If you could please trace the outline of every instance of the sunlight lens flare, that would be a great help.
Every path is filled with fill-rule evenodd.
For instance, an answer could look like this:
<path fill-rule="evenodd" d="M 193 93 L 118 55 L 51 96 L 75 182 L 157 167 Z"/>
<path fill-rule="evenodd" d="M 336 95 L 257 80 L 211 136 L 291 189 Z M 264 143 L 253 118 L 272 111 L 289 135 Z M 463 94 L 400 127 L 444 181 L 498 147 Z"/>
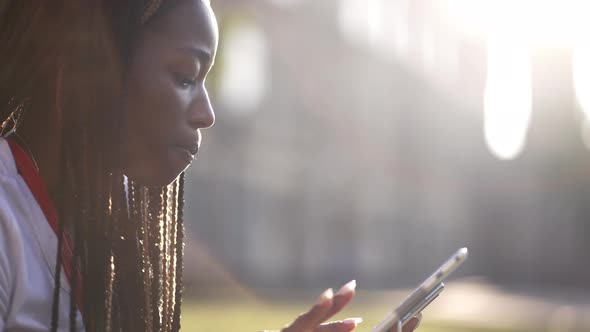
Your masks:
<path fill-rule="evenodd" d="M 504 33 L 490 34 L 488 41 L 488 72 L 486 86 L 484 94 L 484 127 L 486 143 L 493 154 L 500 159 L 507 160 L 516 158 L 524 147 L 532 110 L 532 86 L 531 61 L 527 46 L 518 38 L 511 35 L 509 30 Z"/>
<path fill-rule="evenodd" d="M 466 34 L 479 33 L 492 29 L 500 25 L 512 25 L 512 29 L 523 33 L 524 41 L 534 48 L 571 48 L 577 34 L 584 31 L 584 27 L 590 8 L 590 1 L 583 0 L 447 0 L 437 2 L 437 8 L 442 14 L 444 20 L 450 25 Z"/>
<path fill-rule="evenodd" d="M 222 47 L 225 51 L 220 54 L 222 70 L 218 88 L 222 103 L 232 111 L 239 113 L 251 113 L 258 109 L 263 100 L 268 93 L 270 77 L 268 65 L 269 47 L 265 34 L 260 27 L 250 22 L 241 22 L 236 26 L 227 28 Z"/>
<path fill-rule="evenodd" d="M 345 0 L 340 3 L 339 12 L 339 20 L 340 28 L 345 37 L 351 42 L 358 45 L 362 45 L 368 43 L 375 42 L 380 31 L 381 23 L 379 12 L 381 3 L 380 0 Z"/>
<path fill-rule="evenodd" d="M 405 56 L 408 50 L 409 39 L 408 16 L 409 0 L 398 0 L 394 1 L 386 0 L 343 0 L 339 2 L 338 13 L 338 20 L 340 32 L 347 41 L 354 45 L 361 47 L 368 47 L 378 55 L 382 56 L 385 59 L 389 59 L 393 56 L 401 57 Z"/>
<path fill-rule="evenodd" d="M 590 120 L 590 42 L 586 41 L 581 41 L 576 47 L 574 51 L 572 62 L 573 80 L 574 88 L 578 102 L 584 113 L 587 120 Z"/>

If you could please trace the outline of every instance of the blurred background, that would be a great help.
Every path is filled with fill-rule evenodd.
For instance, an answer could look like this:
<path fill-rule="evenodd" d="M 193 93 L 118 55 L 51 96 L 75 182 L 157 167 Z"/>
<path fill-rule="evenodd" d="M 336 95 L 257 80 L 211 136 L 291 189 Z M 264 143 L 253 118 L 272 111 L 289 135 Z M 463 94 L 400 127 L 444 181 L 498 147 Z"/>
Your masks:
<path fill-rule="evenodd" d="M 221 331 L 279 328 L 309 306 L 323 289 L 357 279 L 359 297 L 344 315 L 366 317 L 361 331 L 367 331 L 451 253 L 463 246 L 470 247 L 470 260 L 451 278 L 442 297 L 425 312 L 424 331 L 590 331 L 590 34 L 590 1 L 580 0 L 216 0 L 211 2 L 219 20 L 221 39 L 219 53 L 208 84 L 218 118 L 215 126 L 204 133 L 204 148 L 187 174 L 186 217 L 188 230 L 185 261 L 188 308 L 183 317 L 190 330 Z"/>

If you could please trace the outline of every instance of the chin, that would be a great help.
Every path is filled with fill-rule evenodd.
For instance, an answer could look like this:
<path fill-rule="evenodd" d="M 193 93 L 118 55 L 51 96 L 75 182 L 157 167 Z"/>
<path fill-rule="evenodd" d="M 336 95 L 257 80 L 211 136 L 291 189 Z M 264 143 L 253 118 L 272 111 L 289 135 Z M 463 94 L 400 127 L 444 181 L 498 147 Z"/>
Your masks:
<path fill-rule="evenodd" d="M 166 175 L 160 174 L 149 177 L 139 177 L 136 179 L 130 176 L 129 178 L 138 184 L 147 187 L 164 187 L 174 182 L 178 177 L 181 173 L 176 172 L 173 174 L 168 174 Z"/>
<path fill-rule="evenodd" d="M 157 178 L 153 178 L 148 180 L 136 181 L 135 182 L 143 186 L 153 188 L 159 188 L 164 187 L 174 182 L 178 176 L 178 175 L 175 177 Z"/>
<path fill-rule="evenodd" d="M 129 179 L 139 185 L 146 187 L 164 187 L 174 182 L 179 176 L 186 168 L 178 170 L 179 169 L 172 170 L 168 169 L 167 171 L 163 172 L 162 171 L 158 172 L 141 173 L 129 171 L 125 173 Z"/>
<path fill-rule="evenodd" d="M 129 179 L 142 186 L 149 187 L 164 187 L 170 184 L 176 180 L 182 172 L 183 172 L 189 167 L 193 160 L 193 157 L 189 158 L 182 153 L 173 152 L 175 153 L 162 154 L 161 157 L 134 163 L 127 168 L 125 172 Z"/>

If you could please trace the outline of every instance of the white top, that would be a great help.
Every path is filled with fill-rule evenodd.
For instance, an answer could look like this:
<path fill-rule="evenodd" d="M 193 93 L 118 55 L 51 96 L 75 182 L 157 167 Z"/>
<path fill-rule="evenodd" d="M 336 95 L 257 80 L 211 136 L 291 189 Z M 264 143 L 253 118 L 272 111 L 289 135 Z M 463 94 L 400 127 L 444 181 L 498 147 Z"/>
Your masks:
<path fill-rule="evenodd" d="M 57 247 L 57 237 L 48 222 L 44 214 L 24 180 L 18 173 L 14 159 L 6 139 L 0 138 L 0 331 L 50 331 L 54 284 L 54 275 Z M 69 311 L 70 287 L 62 267 L 59 321 L 59 331 L 69 331 Z M 84 331 L 81 317 L 78 313 L 77 330 Z"/>

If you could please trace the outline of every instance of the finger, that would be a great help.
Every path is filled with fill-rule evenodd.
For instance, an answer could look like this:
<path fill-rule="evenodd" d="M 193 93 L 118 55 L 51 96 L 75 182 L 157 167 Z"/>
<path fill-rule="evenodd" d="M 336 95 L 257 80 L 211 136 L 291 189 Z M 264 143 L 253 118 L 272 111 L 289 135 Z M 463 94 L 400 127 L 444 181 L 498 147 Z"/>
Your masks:
<path fill-rule="evenodd" d="M 418 326 L 420 323 L 420 318 L 416 317 L 414 317 L 403 326 L 402 331 L 405 332 L 411 332 L 415 330 Z"/>
<path fill-rule="evenodd" d="M 302 314 L 290 325 L 282 330 L 282 332 L 292 332 L 309 331 L 313 331 L 315 327 L 325 320 L 324 317 L 332 307 L 334 294 L 331 288 L 322 293 L 315 305 L 308 311 Z"/>
<path fill-rule="evenodd" d="M 362 318 L 350 318 L 340 321 L 331 322 L 322 324 L 315 329 L 314 332 L 349 332 L 353 330 L 363 321 Z"/>
<path fill-rule="evenodd" d="M 422 315 L 423 314 L 419 313 L 411 319 L 405 324 L 401 330 L 403 331 L 401 332 L 411 332 L 418 328 L 419 325 L 422 319 Z M 398 330 L 397 324 L 396 324 L 391 328 L 390 328 L 389 332 L 397 332 Z"/>
<path fill-rule="evenodd" d="M 327 320 L 334 315 L 342 310 L 352 299 L 355 294 L 356 284 L 356 280 L 352 280 L 341 287 L 338 292 L 334 295 L 332 307 L 326 314 L 323 321 Z"/>

